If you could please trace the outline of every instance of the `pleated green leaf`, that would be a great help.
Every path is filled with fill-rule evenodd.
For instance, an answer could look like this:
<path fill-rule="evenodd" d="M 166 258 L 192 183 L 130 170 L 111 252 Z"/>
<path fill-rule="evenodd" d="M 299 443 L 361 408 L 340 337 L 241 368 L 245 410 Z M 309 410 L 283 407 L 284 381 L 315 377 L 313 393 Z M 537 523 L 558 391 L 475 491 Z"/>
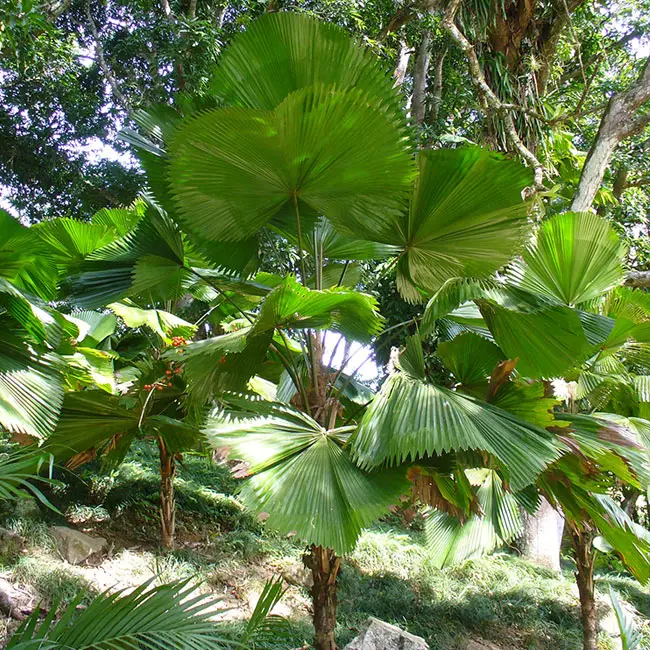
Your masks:
<path fill-rule="evenodd" d="M 474 450 L 487 452 L 495 458 L 514 490 L 519 490 L 532 483 L 539 474 L 559 453 L 549 433 L 500 409 L 448 389 L 411 378 L 403 373 L 394 373 L 384 384 L 365 414 L 352 441 L 353 457 L 363 467 L 376 467 L 417 461 L 417 459 L 453 451 Z"/>
<path fill-rule="evenodd" d="M 346 31 L 336 25 L 318 20 L 305 14 L 282 12 L 267 14 L 256 20 L 234 39 L 224 53 L 210 83 L 211 91 L 225 104 L 272 110 L 294 91 L 318 84 L 342 88 L 356 88 L 377 99 L 397 119 L 404 120 L 398 93 L 394 89 L 393 79 L 379 64 L 377 57 L 352 39 Z"/>
<path fill-rule="evenodd" d="M 530 232 L 531 225 L 527 217 L 527 206 L 522 197 L 522 190 L 531 183 L 530 172 L 518 163 L 478 148 L 467 148 L 452 150 L 428 150 L 419 153 L 417 160 L 418 172 L 408 213 L 396 226 L 394 238 L 386 243 L 399 243 L 405 250 L 404 262 L 397 272 L 414 285 L 428 292 L 437 291 L 446 280 L 457 277 L 477 277 L 490 275 L 508 262 L 519 252 Z"/>
<path fill-rule="evenodd" d="M 180 357 L 176 349 L 168 351 L 166 358 L 177 361 L 182 360 L 190 398 L 196 404 L 205 404 L 212 396 L 217 396 L 227 390 L 243 390 L 251 378 L 260 370 L 265 359 L 273 336 L 273 330 L 251 334 L 250 325 L 233 332 L 192 343 L 185 347 Z"/>
<path fill-rule="evenodd" d="M 504 488 L 503 483 L 495 471 L 485 469 L 485 476 L 477 492 L 476 499 L 480 514 L 472 514 L 464 523 L 446 512 L 432 510 L 425 521 L 425 535 L 434 566 L 441 568 L 462 562 L 466 560 L 490 553 L 499 547 L 519 536 L 522 531 L 522 524 L 517 502 L 514 496 Z"/>
<path fill-rule="evenodd" d="M 610 584 L 609 591 L 610 598 L 617 622 L 621 639 L 621 644 L 622 650 L 636 650 L 641 647 L 643 639 L 641 630 L 637 625 L 633 616 L 628 610 L 622 606 Z"/>
<path fill-rule="evenodd" d="M 10 330 L 5 330 L 0 340 L 0 425 L 11 432 L 25 433 L 40 439 L 46 438 L 54 428 L 63 399 L 63 389 L 62 364 L 60 358 L 51 353 L 40 353 Z M 12 324 L 0 318 L 0 324 L 10 329 Z"/>
<path fill-rule="evenodd" d="M 306 415 L 287 406 L 268 404 L 268 414 L 259 416 L 216 412 L 207 421 L 204 431 L 216 446 L 230 448 L 231 457 L 247 461 L 249 476 L 241 493 L 242 500 L 253 510 L 266 516 L 269 525 L 283 533 L 294 532 L 308 543 L 331 548 L 341 554 L 352 549 L 362 529 L 369 525 L 409 489 L 403 469 L 367 473 L 356 466 L 344 444 L 347 434 L 346 430 L 326 430 Z"/>
<path fill-rule="evenodd" d="M 180 336 L 186 338 L 191 338 L 196 330 L 196 326 L 171 313 L 157 309 L 143 309 L 125 301 L 120 303 L 112 303 L 107 306 L 113 313 L 121 318 L 128 327 L 132 328 L 147 327 L 161 338 L 165 343 L 169 344 L 174 336 Z"/>
<path fill-rule="evenodd" d="M 56 296 L 58 277 L 57 268 L 48 245 L 40 239 L 32 229 L 24 226 L 7 212 L 0 208 L 0 232 L 2 236 L 0 240 L 0 276 L 13 284 L 19 289 L 44 299 L 49 300 Z"/>
<path fill-rule="evenodd" d="M 491 400 L 491 404 L 508 412 L 517 417 L 543 429 L 550 427 L 560 428 L 565 425 L 555 420 L 554 409 L 560 402 L 552 397 L 545 397 L 545 389 L 542 382 L 530 383 L 524 380 L 506 382 Z"/>
<path fill-rule="evenodd" d="M 112 242 L 116 237 L 116 231 L 107 226 L 97 223 L 88 223 L 69 218 L 60 218 L 41 222 L 33 226 L 34 232 L 50 247 L 52 257 L 58 264 L 68 264 L 72 262 L 82 260 L 92 252 Z"/>
<path fill-rule="evenodd" d="M 504 308 L 492 301 L 478 300 L 478 304 L 487 325 L 494 337 L 495 342 L 510 359 L 518 359 L 517 370 L 521 375 L 532 378 L 550 378 L 562 376 L 569 370 L 587 359 L 593 353 L 593 347 L 587 338 L 579 314 L 567 307 L 551 307 L 536 313 L 527 313 Z"/>
<path fill-rule="evenodd" d="M 522 254 L 521 258 L 510 270 L 511 281 L 531 292 L 553 297 L 565 304 L 572 306 L 598 297 L 621 282 L 624 271 L 623 264 L 626 250 L 619 237 L 607 220 L 591 212 L 585 213 L 566 213 L 554 216 L 542 223 L 534 241 Z"/>
<path fill-rule="evenodd" d="M 493 343 L 478 334 L 468 332 L 459 335 L 449 342 L 440 343 L 437 348 L 436 353 L 440 358 L 445 366 L 452 372 L 459 383 L 465 388 L 470 388 L 478 384 L 487 384 L 487 380 L 497 364 L 506 358 L 503 352 Z"/>
<path fill-rule="evenodd" d="M 52 484 L 51 473 L 47 474 L 42 470 L 52 467 L 52 457 L 43 451 L 30 447 L 0 455 L 0 498 L 4 500 L 18 500 L 29 494 L 51 509 L 56 510 L 39 488 L 39 485 Z"/>
<path fill-rule="evenodd" d="M 166 215 L 150 205 L 133 230 L 120 237 L 115 237 L 107 244 L 90 252 L 84 259 L 69 267 L 70 275 L 65 288 L 71 299 L 85 307 L 93 308 L 100 307 L 125 297 L 141 294 L 163 299 L 178 297 L 182 290 L 182 282 L 187 273 L 184 269 L 184 247 L 181 233 Z"/>
<path fill-rule="evenodd" d="M 312 328 L 317 329 L 329 329 L 340 333 L 347 338 L 367 343 L 381 330 L 383 322 L 375 299 L 369 295 L 341 288 L 319 291 L 309 289 L 298 282 L 294 276 L 288 276 L 269 293 L 262 304 L 253 328 L 255 332 L 262 332 L 277 328 L 294 329 Z"/>
<path fill-rule="evenodd" d="M 650 536 L 646 530 L 635 524 L 609 495 L 595 490 L 602 490 L 602 488 L 586 478 L 581 470 L 578 474 L 570 470 L 569 479 L 565 481 L 545 479 L 540 483 L 544 492 L 551 501 L 561 505 L 564 514 L 567 519 L 579 523 L 589 521 L 600 533 L 606 542 L 619 556 L 631 572 L 642 584 L 646 584 L 650 578 Z M 567 462 L 576 458 L 567 457 L 558 465 L 555 475 L 568 467 Z"/>
<path fill-rule="evenodd" d="M 341 90 L 319 86 L 297 91 L 288 96 L 272 111 L 243 108 L 214 109 L 186 122 L 178 131 L 170 145 L 170 181 L 179 216 L 187 229 L 201 239 L 211 241 L 236 241 L 250 238 L 282 210 L 296 222 L 294 197 L 303 213 L 314 211 L 327 217 L 337 228 L 354 236 L 374 239 L 377 232 L 386 230 L 402 211 L 412 173 L 412 164 L 398 130 L 364 93 L 355 89 Z"/>
<path fill-rule="evenodd" d="M 51 452 L 58 461 L 64 461 L 79 453 L 93 448 L 100 449 L 116 435 L 133 436 L 137 432 L 140 416 L 140 410 L 126 408 L 119 396 L 109 394 L 101 390 L 87 390 L 76 392 L 69 392 L 65 394 L 62 411 L 55 431 L 48 437 L 46 449 Z"/>

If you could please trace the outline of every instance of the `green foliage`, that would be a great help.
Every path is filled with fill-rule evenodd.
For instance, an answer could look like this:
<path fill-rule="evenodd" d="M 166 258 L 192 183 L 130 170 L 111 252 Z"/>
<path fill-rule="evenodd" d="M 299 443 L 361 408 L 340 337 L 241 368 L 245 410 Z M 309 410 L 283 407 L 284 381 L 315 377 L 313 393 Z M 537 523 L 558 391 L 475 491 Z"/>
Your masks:
<path fill-rule="evenodd" d="M 215 411 L 208 419 L 204 428 L 213 445 L 228 447 L 232 456 L 246 461 L 248 479 L 241 492 L 241 499 L 255 511 L 267 515 L 269 524 L 283 533 L 295 532 L 301 538 L 313 544 L 331 548 L 340 554 L 353 548 L 361 530 L 377 518 L 408 489 L 403 471 L 373 474 L 362 471 L 353 462 L 345 445 L 349 430 L 325 429 L 307 415 L 284 405 L 246 399 L 234 401 L 243 411 Z"/>
<path fill-rule="evenodd" d="M 530 184 L 530 173 L 516 162 L 505 160 L 480 148 L 466 148 L 455 150 L 422 151 L 417 157 L 418 175 L 412 194 L 408 213 L 399 222 L 389 243 L 399 243 L 406 250 L 398 268 L 398 287 L 405 299 L 416 300 L 422 298 L 413 290 L 418 287 L 428 292 L 434 292 L 447 280 L 461 276 L 473 277 L 490 275 L 509 261 L 528 236 L 531 226 L 527 218 L 527 207 L 521 197 L 522 190 Z"/>
<path fill-rule="evenodd" d="M 510 269 L 511 281 L 526 290 L 553 298 L 567 305 L 576 305 L 599 297 L 622 281 L 625 248 L 610 224 L 604 219 L 592 213 L 565 213 L 545 220 L 537 233 L 535 241 L 522 254 L 521 261 Z"/>
<path fill-rule="evenodd" d="M 119 592 L 113 594 L 105 593 L 95 598 L 84 611 L 77 614 L 78 600 L 74 601 L 63 611 L 59 620 L 54 622 L 56 608 L 52 608 L 44 620 L 40 622 L 38 610 L 26 620 L 6 647 L 21 650 L 38 647 L 53 648 L 115 648 L 134 649 L 186 648 L 188 644 L 208 648 L 221 648 L 225 645 L 217 636 L 209 614 L 210 601 L 200 596 L 191 597 L 195 587 L 184 581 L 152 588 L 146 583 L 127 594 Z"/>
<path fill-rule="evenodd" d="M 184 225 L 200 238 L 215 241 L 235 241 L 249 238 L 275 217 L 281 223 L 297 224 L 306 232 L 310 230 L 304 218 L 322 213 L 339 228 L 350 234 L 372 238 L 377 231 L 385 231 L 399 212 L 411 173 L 411 163 L 395 126 L 356 89 L 347 90 L 312 85 L 289 95 L 272 111 L 253 108 L 220 108 L 200 115 L 180 128 L 170 146 L 170 177 L 178 211 Z"/>
<path fill-rule="evenodd" d="M 633 619 L 628 612 L 621 604 L 610 586 L 610 597 L 620 632 L 621 638 L 622 650 L 635 650 L 640 647 L 642 639 L 640 631 L 636 627 Z"/>
<path fill-rule="evenodd" d="M 405 462 L 416 462 L 427 457 L 453 451 L 482 450 L 492 455 L 515 490 L 533 483 L 536 476 L 559 454 L 550 434 L 501 410 L 445 388 L 410 377 L 405 373 L 396 373 L 387 380 L 364 416 L 352 444 L 354 457 L 364 467 L 379 467 L 385 463 L 393 465 Z"/>

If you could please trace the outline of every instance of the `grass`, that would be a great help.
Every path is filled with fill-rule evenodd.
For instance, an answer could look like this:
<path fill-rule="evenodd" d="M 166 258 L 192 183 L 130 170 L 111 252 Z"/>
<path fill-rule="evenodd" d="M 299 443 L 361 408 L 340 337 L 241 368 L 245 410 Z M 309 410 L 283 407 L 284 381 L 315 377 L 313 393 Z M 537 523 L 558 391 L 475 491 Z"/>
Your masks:
<path fill-rule="evenodd" d="M 227 470 L 197 456 L 185 456 L 176 484 L 180 549 L 163 554 L 157 546 L 159 531 L 157 457 L 151 446 L 136 445 L 120 468 L 99 475 L 90 465 L 77 477 L 66 476 L 66 488 L 55 490 L 51 496 L 71 524 L 110 538 L 115 552 L 98 567 L 69 567 L 57 555 L 47 528 L 50 523 L 62 523 L 61 517 L 43 513 L 44 521 L 8 517 L 3 523 L 26 538 L 26 550 L 4 573 L 31 588 L 46 602 L 60 599 L 64 605 L 82 590 L 86 599 L 108 587 L 133 585 L 155 577 L 157 583 L 194 576 L 203 589 L 226 595 L 230 603 L 245 602 L 248 594 L 260 589 L 266 579 L 300 563 L 303 547 L 294 540 L 270 534 L 238 504 L 234 495 L 236 486 Z M 461 650 L 472 637 L 493 641 L 504 650 L 578 650 L 582 640 L 577 597 L 570 562 L 561 575 L 531 565 L 510 554 L 499 554 L 441 571 L 431 566 L 421 531 L 404 529 L 394 517 L 364 533 L 355 551 L 344 562 L 339 587 L 338 638 L 341 648 L 352 639 L 368 616 L 375 616 L 425 638 L 433 650 Z M 650 593 L 627 575 L 618 562 L 604 557 L 598 564 L 597 587 L 604 598 L 610 585 L 644 617 L 650 618 Z M 306 609 L 308 590 L 293 587 L 284 599 L 295 611 L 286 634 L 261 646 L 270 650 L 298 648 L 312 637 Z M 244 623 L 233 621 L 226 627 L 234 637 Z M 650 633 L 645 625 L 644 647 L 650 649 Z M 611 648 L 611 642 L 603 638 L 602 649 Z"/>

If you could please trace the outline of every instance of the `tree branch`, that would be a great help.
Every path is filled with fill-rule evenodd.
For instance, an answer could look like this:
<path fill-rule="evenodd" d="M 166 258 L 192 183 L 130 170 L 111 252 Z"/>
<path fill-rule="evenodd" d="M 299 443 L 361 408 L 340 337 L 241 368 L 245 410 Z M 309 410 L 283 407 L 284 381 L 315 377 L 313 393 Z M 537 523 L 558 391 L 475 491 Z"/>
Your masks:
<path fill-rule="evenodd" d="M 639 109 L 650 100 L 650 57 L 646 61 L 638 79 L 628 90 L 615 94 L 609 101 L 602 118 L 596 138 L 587 156 L 581 175 L 577 190 L 571 205 L 572 211 L 584 211 L 589 210 L 600 187 L 610 159 L 619 143 L 624 139 L 640 132 L 650 123 L 650 113 L 638 114 Z"/>
<path fill-rule="evenodd" d="M 400 47 L 398 61 L 397 65 L 393 74 L 394 78 L 395 78 L 394 87 L 399 87 L 403 84 L 408 68 L 410 57 L 413 52 L 413 50 L 409 48 L 406 42 L 403 39 L 400 43 Z"/>
<path fill-rule="evenodd" d="M 95 53 L 97 61 L 110 86 L 115 99 L 119 101 L 130 116 L 134 114 L 129 101 L 120 89 L 116 79 L 111 69 L 104 56 L 103 48 L 101 42 L 100 36 L 93 18 L 91 9 L 90 0 L 86 0 L 85 7 L 86 14 L 91 32 L 95 43 Z"/>
<path fill-rule="evenodd" d="M 456 23 L 456 16 L 462 0 L 450 0 L 444 15 L 443 22 L 444 27 L 463 52 L 467 58 L 470 75 L 476 88 L 485 110 L 501 118 L 509 145 L 515 151 L 522 157 L 533 170 L 534 174 L 533 192 L 543 189 L 544 168 L 538 159 L 525 145 L 518 134 L 512 115 L 511 110 L 508 105 L 503 103 L 487 83 L 474 47 L 458 27 Z"/>

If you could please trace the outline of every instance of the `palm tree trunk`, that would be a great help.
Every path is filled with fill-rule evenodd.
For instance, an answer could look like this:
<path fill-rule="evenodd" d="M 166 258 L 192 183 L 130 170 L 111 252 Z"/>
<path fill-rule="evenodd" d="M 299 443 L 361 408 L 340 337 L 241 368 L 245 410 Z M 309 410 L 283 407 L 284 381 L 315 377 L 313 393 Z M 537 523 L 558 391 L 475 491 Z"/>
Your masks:
<path fill-rule="evenodd" d="M 576 580 L 578 588 L 581 608 L 581 615 L 583 627 L 583 650 L 598 650 L 598 624 L 595 595 L 594 580 L 594 569 L 595 553 L 593 549 L 593 536 L 587 531 L 573 530 L 571 536 L 572 544 L 575 554 L 576 568 Z"/>
<path fill-rule="evenodd" d="M 175 525 L 175 510 L 174 481 L 176 470 L 174 454 L 169 452 L 163 440 L 159 437 L 158 442 L 160 458 L 160 474 L 161 478 L 160 495 L 161 535 L 162 546 L 167 549 L 171 549 L 174 547 Z"/>
<path fill-rule="evenodd" d="M 337 579 L 340 568 L 340 559 L 332 549 L 312 545 L 309 553 L 303 557 L 304 565 L 311 570 L 313 581 L 312 591 L 313 621 L 315 631 L 314 646 L 316 650 L 338 650 L 335 638 L 337 595 Z"/>

